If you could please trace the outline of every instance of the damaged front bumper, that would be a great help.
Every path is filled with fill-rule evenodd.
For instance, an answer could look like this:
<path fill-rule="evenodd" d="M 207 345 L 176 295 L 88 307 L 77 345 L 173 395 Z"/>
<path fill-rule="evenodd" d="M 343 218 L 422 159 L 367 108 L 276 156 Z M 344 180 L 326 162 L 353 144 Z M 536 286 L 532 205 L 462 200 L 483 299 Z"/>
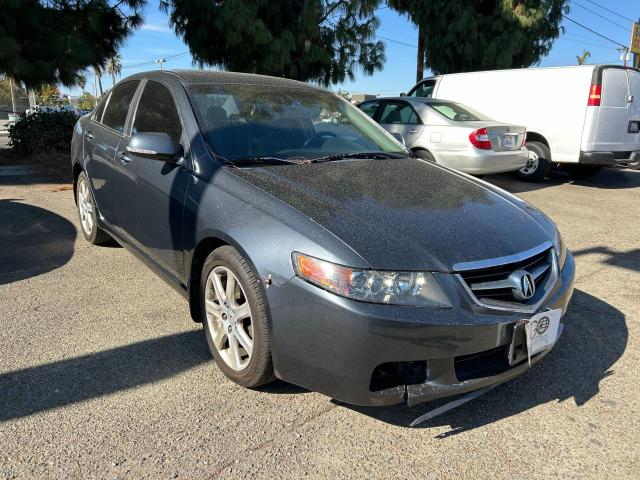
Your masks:
<path fill-rule="evenodd" d="M 349 404 L 377 406 L 405 403 L 411 406 L 439 398 L 460 394 L 507 381 L 527 371 L 530 367 L 526 357 L 508 358 L 513 345 L 522 341 L 514 337 L 515 323 L 532 315 L 483 308 L 470 302 L 466 293 L 453 282 L 447 285 L 447 291 L 453 298 L 454 308 L 417 308 L 365 303 L 342 298 L 295 278 L 285 285 L 269 288 L 267 292 L 272 319 L 272 357 L 277 376 L 284 380 L 327 395 Z M 573 257 L 569 254 L 554 289 L 540 310 L 559 309 L 564 313 L 572 294 L 575 269 Z M 531 366 L 540 360 L 552 349 L 548 349 L 531 357 Z"/>

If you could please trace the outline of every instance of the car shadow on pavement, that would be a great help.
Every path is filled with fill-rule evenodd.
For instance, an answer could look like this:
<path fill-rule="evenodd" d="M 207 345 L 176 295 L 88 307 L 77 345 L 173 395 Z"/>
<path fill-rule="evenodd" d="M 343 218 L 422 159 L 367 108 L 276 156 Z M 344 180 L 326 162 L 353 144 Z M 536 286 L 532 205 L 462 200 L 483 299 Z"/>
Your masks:
<path fill-rule="evenodd" d="M 564 319 L 565 328 L 557 346 L 546 358 L 524 375 L 497 387 L 479 398 L 421 424 L 421 428 L 441 427 L 446 426 L 449 430 L 436 436 L 442 438 L 468 431 L 509 417 L 550 402 L 561 402 L 572 399 L 578 407 L 592 399 L 599 391 L 599 385 L 602 380 L 616 372 L 612 367 L 625 351 L 628 338 L 628 331 L 624 314 L 610 305 L 580 290 L 576 290 L 570 306 Z M 418 417 L 451 400 L 447 399 L 429 403 L 412 408 L 404 406 L 384 407 L 363 407 L 340 405 L 384 422 L 400 426 L 407 426 Z M 601 398 L 601 402 L 615 408 L 615 402 Z"/>
<path fill-rule="evenodd" d="M 571 184 L 602 189 L 623 189 L 636 188 L 640 187 L 640 171 L 617 168 L 605 168 L 598 174 L 588 179 L 574 180 L 567 174 L 560 170 L 554 170 L 548 179 L 540 183 L 520 181 L 512 174 L 502 174 L 487 176 L 482 179 L 488 182 L 512 193 L 522 193 L 565 184 Z"/>
<path fill-rule="evenodd" d="M 0 285 L 14 282 L 45 273 L 55 269 L 67 263 L 73 255 L 75 238 L 77 233 L 76 228 L 73 224 L 63 217 L 45 209 L 24 203 L 14 199 L 0 199 Z"/>
<path fill-rule="evenodd" d="M 210 356 L 203 341 L 200 329 L 162 337 L 91 354 L 6 373 L 0 374 L 0 422 L 22 417 L 120 391 L 155 382 L 172 377 L 210 360 Z"/>
<path fill-rule="evenodd" d="M 640 249 L 635 249 L 627 251 L 616 251 L 604 246 L 596 247 L 583 249 L 575 251 L 572 250 L 572 254 L 577 257 L 578 256 L 595 254 L 600 255 L 606 255 L 607 257 L 600 262 L 604 264 L 640 272 Z"/>

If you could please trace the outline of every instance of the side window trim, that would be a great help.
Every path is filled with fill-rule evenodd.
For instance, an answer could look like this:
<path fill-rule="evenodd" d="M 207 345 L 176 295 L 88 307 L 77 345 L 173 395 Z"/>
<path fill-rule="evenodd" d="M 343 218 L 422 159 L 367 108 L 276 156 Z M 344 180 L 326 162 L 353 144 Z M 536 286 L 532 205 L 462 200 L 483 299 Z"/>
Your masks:
<path fill-rule="evenodd" d="M 173 91 L 165 82 L 159 79 L 145 79 L 142 80 L 141 85 L 135 95 L 130 113 L 131 117 L 128 121 L 127 127 L 125 130 L 127 133 L 127 138 L 130 138 L 137 114 L 140 101 L 144 92 L 144 89 L 149 82 L 156 82 L 165 88 L 169 93 L 173 101 L 174 105 L 180 124 L 181 128 L 180 143 L 184 145 L 186 136 L 185 133 L 185 125 Z"/>

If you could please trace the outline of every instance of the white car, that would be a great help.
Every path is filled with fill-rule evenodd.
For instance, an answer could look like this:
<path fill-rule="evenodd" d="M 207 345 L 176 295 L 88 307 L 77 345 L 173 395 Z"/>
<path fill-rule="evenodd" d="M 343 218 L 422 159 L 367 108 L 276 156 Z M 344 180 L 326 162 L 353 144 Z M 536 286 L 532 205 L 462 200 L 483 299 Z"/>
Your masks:
<path fill-rule="evenodd" d="M 523 146 L 526 135 L 526 127 L 509 125 L 494 121 L 479 113 L 463 105 L 454 102 L 418 97 L 399 97 L 397 98 L 381 98 L 360 103 L 359 108 L 392 134 L 401 135 L 407 147 L 417 156 L 469 174 L 478 175 L 515 171 L 526 166 L 530 154 Z"/>
<path fill-rule="evenodd" d="M 558 164 L 576 178 L 583 178 L 596 174 L 602 166 L 633 165 L 640 161 L 640 70 L 616 65 L 587 65 L 562 67 L 517 69 L 473 72 L 443 75 L 422 80 L 407 94 L 411 97 L 425 97 L 462 102 L 501 121 L 526 125 L 527 129 L 526 146 L 531 153 L 530 163 L 519 172 L 519 177 L 539 182 L 549 173 L 551 165 Z"/>

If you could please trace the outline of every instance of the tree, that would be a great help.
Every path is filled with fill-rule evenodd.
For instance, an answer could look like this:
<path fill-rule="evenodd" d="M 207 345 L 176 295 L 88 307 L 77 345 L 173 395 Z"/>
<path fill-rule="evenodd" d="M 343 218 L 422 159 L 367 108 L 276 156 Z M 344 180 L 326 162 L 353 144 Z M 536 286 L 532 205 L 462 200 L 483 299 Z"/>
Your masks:
<path fill-rule="evenodd" d="M 116 76 L 121 74 L 122 70 L 122 58 L 119 53 L 107 59 L 106 66 L 106 71 L 111 75 L 112 81 L 112 87 L 116 82 Z"/>
<path fill-rule="evenodd" d="M 78 108 L 85 110 L 89 110 L 94 108 L 96 104 L 96 98 L 87 91 L 83 91 L 78 100 Z"/>
<path fill-rule="evenodd" d="M 368 76 L 380 70 L 385 60 L 383 43 L 374 39 L 379 22 L 374 12 L 382 0 L 211 0 L 161 0 L 160 7 L 169 13 L 170 23 L 178 35 L 183 38 L 197 64 L 218 66 L 233 71 L 258 73 L 315 82 L 325 85 L 355 78 L 356 69 L 361 68 Z"/>
<path fill-rule="evenodd" d="M 98 83 L 99 87 L 99 96 L 101 97 L 104 95 L 102 83 L 101 79 L 102 75 L 102 68 L 98 65 L 97 65 L 93 67 L 94 76 Z"/>
<path fill-rule="evenodd" d="M 29 88 L 36 88 L 46 82 L 71 86 L 77 84 L 78 77 L 84 69 L 105 65 L 107 59 L 116 55 L 119 48 L 126 39 L 142 22 L 141 12 L 148 0 L 2 0 L 0 20 L 0 74 L 5 74 L 23 83 Z"/>
<path fill-rule="evenodd" d="M 579 65 L 584 65 L 589 57 L 590 57 L 590 52 L 585 49 L 582 54 L 583 55 L 576 55 L 577 63 Z"/>
<path fill-rule="evenodd" d="M 45 84 L 40 87 L 37 93 L 39 99 L 41 104 L 47 105 L 51 105 L 57 103 L 60 99 L 60 90 L 56 85 L 52 84 Z"/>
<path fill-rule="evenodd" d="M 402 0 L 388 0 L 389 6 L 401 13 L 407 14 L 415 24 L 421 27 L 425 49 L 425 65 L 437 74 L 508 68 L 528 67 L 539 62 L 548 52 L 561 31 L 562 13 L 568 11 L 568 0 L 424 0 L 420 1 Z"/>

